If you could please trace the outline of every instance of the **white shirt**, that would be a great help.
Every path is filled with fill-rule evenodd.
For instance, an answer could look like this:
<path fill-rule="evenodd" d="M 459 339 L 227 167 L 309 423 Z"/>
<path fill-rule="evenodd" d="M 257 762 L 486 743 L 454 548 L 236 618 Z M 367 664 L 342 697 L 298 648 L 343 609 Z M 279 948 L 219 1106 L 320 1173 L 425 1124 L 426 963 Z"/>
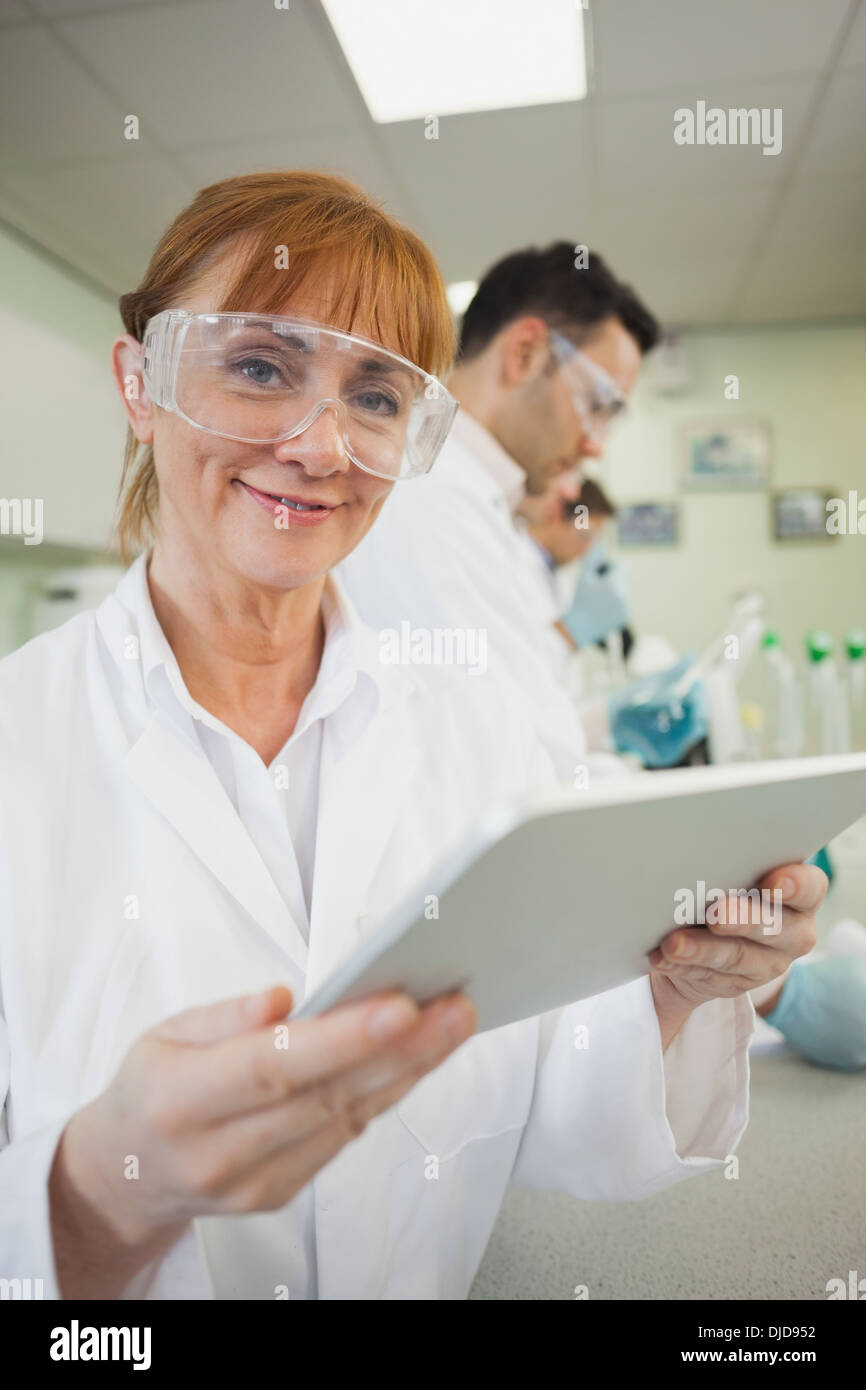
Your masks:
<path fill-rule="evenodd" d="M 551 783 L 553 771 L 521 719 L 490 683 L 460 674 L 382 666 L 378 644 L 335 589 L 339 618 L 329 624 L 325 660 L 304 712 L 319 725 L 318 806 L 313 854 L 295 851 L 296 863 L 313 867 L 306 934 L 288 905 L 292 876 L 257 847 L 281 844 L 275 800 L 233 735 L 184 696 L 175 664 L 156 634 L 141 559 L 97 612 L 81 615 L 0 661 L 0 1268 L 6 1278 L 42 1278 L 46 1298 L 58 1297 L 47 1189 L 54 1153 L 68 1118 L 104 1090 L 141 1033 L 182 1010 L 287 983 L 299 1001 L 324 980 L 463 843 L 487 807 Z M 272 1299 L 285 1289 L 292 1299 L 465 1298 L 510 1183 L 610 1200 L 641 1197 L 721 1163 L 736 1145 L 747 1118 L 747 1047 L 755 1015 L 747 999 L 714 1001 L 696 1010 L 664 1055 L 647 976 L 619 990 L 473 1037 L 347 1146 L 282 1211 L 197 1219 L 165 1256 L 141 1272 L 123 1297 Z M 576 1027 L 589 1029 L 590 1049 L 575 1051 Z M 436 1181 L 427 1180 L 430 1155 L 438 1161 Z"/>
<path fill-rule="evenodd" d="M 323 721 L 348 700 L 357 699 L 358 668 L 353 658 L 351 627 L 332 582 L 326 585 L 323 601 L 325 640 L 318 675 L 300 710 L 296 726 L 285 745 L 268 767 L 245 740 L 194 700 L 187 689 L 174 654 L 156 617 L 143 564 L 132 571 L 144 682 L 154 701 L 175 718 L 191 717 L 205 753 L 307 942 L 314 868 Z M 286 1284 L 296 1298 L 317 1298 L 314 1193 L 310 1184 L 282 1214 Z"/>
<path fill-rule="evenodd" d="M 155 702 L 170 712 L 186 711 L 192 718 L 203 749 L 275 881 L 304 936 L 309 939 L 309 917 L 314 865 L 322 722 L 353 694 L 359 673 L 353 659 L 351 630 L 332 580 L 326 587 L 323 600 L 325 639 L 318 675 L 299 713 L 294 731 L 269 767 L 239 735 L 195 701 L 188 692 L 172 650 L 156 618 L 142 566 L 136 576 L 141 655 L 145 683 Z"/>
<path fill-rule="evenodd" d="M 339 568 L 340 577 L 363 619 L 378 629 L 399 628 L 402 621 L 430 629 L 479 629 L 485 632 L 491 667 L 528 706 L 528 718 L 554 759 L 561 778 L 571 785 L 576 764 L 585 762 L 586 745 L 578 714 L 563 681 L 563 663 L 569 653 L 566 643 L 552 625 L 555 618 L 551 594 L 526 537 L 516 526 L 513 513 L 523 494 L 524 472 L 482 425 L 461 408 L 430 474 L 395 484 L 372 530 Z"/>

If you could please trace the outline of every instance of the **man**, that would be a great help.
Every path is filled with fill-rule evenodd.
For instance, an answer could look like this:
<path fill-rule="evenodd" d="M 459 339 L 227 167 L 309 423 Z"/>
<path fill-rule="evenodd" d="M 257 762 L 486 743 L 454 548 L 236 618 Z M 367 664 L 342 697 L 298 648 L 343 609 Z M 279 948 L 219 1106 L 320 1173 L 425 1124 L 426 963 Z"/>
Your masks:
<path fill-rule="evenodd" d="M 563 495 L 554 496 L 552 504 L 541 516 L 526 527 L 541 572 L 549 587 L 559 630 L 571 647 L 604 646 L 609 632 L 620 632 L 622 639 L 622 656 L 628 657 L 634 639 L 629 628 L 628 600 L 618 564 L 608 557 L 604 541 L 607 522 L 616 515 L 616 509 L 600 485 L 591 478 L 580 484 L 579 501 Z M 561 572 L 578 560 L 582 561 L 577 589 L 572 575 L 571 592 L 563 585 Z"/>
<path fill-rule="evenodd" d="M 642 356 L 658 341 L 659 325 L 631 290 L 618 281 L 599 255 L 591 253 L 585 268 L 568 242 L 511 254 L 486 273 L 463 319 L 458 360 L 449 385 L 461 405 L 450 436 L 431 473 L 390 496 L 374 529 L 343 565 L 343 579 L 363 618 L 379 629 L 458 630 L 468 642 L 484 634 L 489 671 L 528 701 L 534 723 L 566 779 L 586 749 L 580 724 L 562 676 L 563 637 L 556 629 L 548 588 L 514 519 L 524 497 L 538 498 L 583 458 L 601 456 L 608 427 L 624 405 L 639 373 Z"/>
<path fill-rule="evenodd" d="M 580 483 L 575 499 L 569 496 L 554 497 L 552 503 L 538 520 L 530 520 L 526 529 L 542 553 L 544 562 L 549 572 L 554 573 L 556 568 L 583 558 L 604 536 L 608 521 L 616 515 L 616 508 L 602 487 L 591 478 Z"/>

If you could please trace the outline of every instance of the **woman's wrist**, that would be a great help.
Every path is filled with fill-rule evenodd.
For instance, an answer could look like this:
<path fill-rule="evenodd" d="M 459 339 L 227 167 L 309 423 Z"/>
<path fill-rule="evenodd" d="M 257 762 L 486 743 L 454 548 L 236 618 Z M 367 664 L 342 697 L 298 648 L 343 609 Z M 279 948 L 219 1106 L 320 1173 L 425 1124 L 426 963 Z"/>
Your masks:
<path fill-rule="evenodd" d="M 650 982 L 661 1038 L 662 1050 L 665 1051 L 676 1035 L 687 1021 L 697 1005 L 686 1000 L 677 990 L 669 978 L 653 970 L 650 974 Z"/>
<path fill-rule="evenodd" d="M 84 1116 L 75 1116 L 61 1136 L 52 1166 L 49 1182 L 50 1217 L 56 1270 L 61 1298 L 117 1298 L 140 1270 L 159 1257 L 181 1236 L 186 1224 L 155 1228 L 140 1220 L 130 1205 L 121 1204 L 92 1156 L 85 1158 L 70 1128 Z"/>

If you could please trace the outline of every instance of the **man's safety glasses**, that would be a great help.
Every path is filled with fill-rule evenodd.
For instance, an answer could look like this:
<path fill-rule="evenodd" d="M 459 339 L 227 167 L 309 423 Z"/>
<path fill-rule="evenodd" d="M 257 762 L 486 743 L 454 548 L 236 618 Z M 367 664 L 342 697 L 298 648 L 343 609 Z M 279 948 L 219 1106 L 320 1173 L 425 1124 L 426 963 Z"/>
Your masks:
<path fill-rule="evenodd" d="M 203 431 L 243 443 L 274 443 L 292 439 L 311 427 L 326 410 L 334 415 L 345 454 L 359 468 L 378 477 L 394 481 L 428 473 L 451 427 L 458 404 L 438 379 L 372 341 L 300 318 L 240 313 L 188 313 L 182 310 L 165 310 L 147 322 L 143 339 L 143 379 L 150 401 Z"/>
<path fill-rule="evenodd" d="M 605 436 L 612 422 L 625 409 L 626 397 L 607 372 L 560 333 L 550 329 L 550 346 L 559 366 L 586 435 L 597 441 Z"/>

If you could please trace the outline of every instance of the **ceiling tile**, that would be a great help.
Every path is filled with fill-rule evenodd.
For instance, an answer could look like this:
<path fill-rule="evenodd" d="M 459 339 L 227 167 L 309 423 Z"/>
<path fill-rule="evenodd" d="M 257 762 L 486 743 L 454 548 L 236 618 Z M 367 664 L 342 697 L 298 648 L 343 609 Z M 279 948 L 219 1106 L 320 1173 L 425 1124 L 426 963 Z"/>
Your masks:
<path fill-rule="evenodd" d="M 739 184 L 768 186 L 779 181 L 793 164 L 806 112 L 815 87 L 811 81 L 732 85 L 721 91 L 717 85 L 685 89 L 663 96 L 598 103 L 598 146 L 599 183 L 602 193 L 617 196 L 636 189 L 678 189 L 687 193 Z M 675 111 L 683 106 L 695 111 L 698 97 L 711 107 L 782 110 L 782 149 L 777 155 L 765 155 L 760 145 L 680 145 L 674 141 Z"/>
<path fill-rule="evenodd" d="M 768 239 L 776 246 L 797 249 L 803 253 L 803 270 L 817 262 L 861 250 L 866 244 L 866 182 L 835 178 L 801 177 L 794 182 L 779 205 Z"/>
<path fill-rule="evenodd" d="M 857 67 L 866 69 L 866 7 L 861 3 L 839 63 L 840 69 L 847 69 Z"/>
<path fill-rule="evenodd" d="M 151 10 L 145 6 L 92 18 L 73 19 L 58 26 L 65 39 L 100 75 L 110 89 L 120 92 L 127 110 L 140 116 L 142 131 L 151 133 L 168 147 L 182 149 L 201 144 L 350 128 L 357 122 L 358 98 L 299 3 L 284 11 L 269 5 L 241 5 L 235 0 L 210 0 Z"/>
<path fill-rule="evenodd" d="M 734 254 L 716 254 L 710 259 L 696 250 L 690 257 L 641 246 L 635 242 L 630 253 L 619 256 L 613 264 L 617 276 L 634 287 L 639 296 L 667 328 L 690 324 L 713 324 L 726 322 L 729 301 L 741 271 L 741 258 Z"/>
<path fill-rule="evenodd" d="M 814 128 L 810 133 L 803 152 L 801 168 L 804 172 L 829 176 L 836 175 L 862 180 L 866 179 L 866 71 L 849 70 L 835 75 L 823 99 Z"/>
<path fill-rule="evenodd" d="M 64 18 L 72 15 L 118 12 L 149 4 L 165 4 L 165 0 L 29 0 L 32 8 L 45 18 Z M 170 0 L 176 6 L 184 0 Z"/>
<path fill-rule="evenodd" d="M 716 252 L 728 259 L 733 248 L 748 246 L 759 233 L 772 207 L 774 194 L 770 187 L 736 187 L 662 196 L 650 190 L 640 190 L 628 196 L 598 203 L 593 213 L 593 229 L 599 251 L 613 259 L 639 246 L 648 254 L 705 255 L 710 275 Z"/>
<path fill-rule="evenodd" d="M 866 263 L 861 251 L 852 252 L 842 257 L 817 254 L 811 256 L 794 247 L 787 246 L 771 238 L 755 260 L 734 304 L 731 317 L 733 322 L 749 322 L 798 321 L 823 318 L 860 316 L 866 313 Z"/>
<path fill-rule="evenodd" d="M 817 75 L 834 43 L 849 0 L 725 0 L 606 1 L 592 7 L 597 40 L 597 93 L 581 103 L 442 118 L 437 141 L 425 140 L 424 121 L 377 127 L 370 120 L 317 0 L 291 0 L 288 12 L 274 11 L 270 0 L 29 0 L 0 0 L 0 24 L 5 24 L 0 67 L 0 215 L 117 294 L 136 282 L 161 230 L 198 188 L 237 171 L 292 166 L 335 170 L 355 180 L 428 239 L 449 280 L 474 278 L 498 257 L 520 246 L 573 237 L 596 247 L 668 323 L 725 323 L 736 293 L 736 321 L 779 321 L 865 312 L 861 248 L 866 230 L 866 101 L 866 6 L 864 2 L 805 147 L 803 122 L 817 91 Z M 709 105 L 784 108 L 783 151 L 777 158 L 757 148 L 675 145 L 673 111 L 700 98 Z M 132 112 L 143 122 L 140 142 L 123 140 L 123 117 Z M 758 242 L 772 210 L 776 212 L 768 244 Z"/>
<path fill-rule="evenodd" d="M 61 208 L 63 230 L 89 246 L 127 276 L 127 290 L 137 282 L 159 237 L 195 191 L 164 159 L 136 148 L 133 142 L 122 158 L 46 172 L 14 175 L 16 191 L 39 216 L 49 216 Z"/>
<path fill-rule="evenodd" d="M 707 85 L 797 74 L 817 73 L 826 63 L 849 6 L 847 0 L 748 0 L 727 0 L 723 3 L 698 3 L 694 0 L 666 0 L 661 4 L 638 0 L 607 0 L 592 7 L 596 90 L 603 96 L 669 90 L 682 93 L 686 103 L 694 96 L 704 96 Z M 762 106 L 773 104 L 769 95 L 757 103 Z"/>
<path fill-rule="evenodd" d="M 33 21 L 33 13 L 19 0 L 0 0 L 0 26 L 4 26 Z"/>
<path fill-rule="evenodd" d="M 185 150 L 181 157 L 184 166 L 194 172 L 197 187 L 239 173 L 278 168 L 307 168 L 338 173 L 354 181 L 375 198 L 387 200 L 392 211 L 396 210 L 392 176 L 386 161 L 377 147 L 375 136 L 362 130 L 346 133 L 334 133 L 317 136 L 296 135 L 290 132 L 278 137 Z M 409 211 L 401 210 L 398 215 L 407 216 Z"/>
<path fill-rule="evenodd" d="M 8 29 L 0 49 L 0 167 L 54 166 L 65 161 L 91 159 L 119 153 L 124 145 L 122 107 L 109 101 L 42 25 Z"/>
<path fill-rule="evenodd" d="M 397 169 L 419 218 L 419 231 L 430 240 L 449 280 L 471 279 L 502 254 L 519 246 L 577 235 L 585 192 L 585 128 L 581 104 L 441 118 L 438 139 L 426 139 L 424 121 L 400 123 L 382 128 L 382 140 L 392 166 Z"/>

